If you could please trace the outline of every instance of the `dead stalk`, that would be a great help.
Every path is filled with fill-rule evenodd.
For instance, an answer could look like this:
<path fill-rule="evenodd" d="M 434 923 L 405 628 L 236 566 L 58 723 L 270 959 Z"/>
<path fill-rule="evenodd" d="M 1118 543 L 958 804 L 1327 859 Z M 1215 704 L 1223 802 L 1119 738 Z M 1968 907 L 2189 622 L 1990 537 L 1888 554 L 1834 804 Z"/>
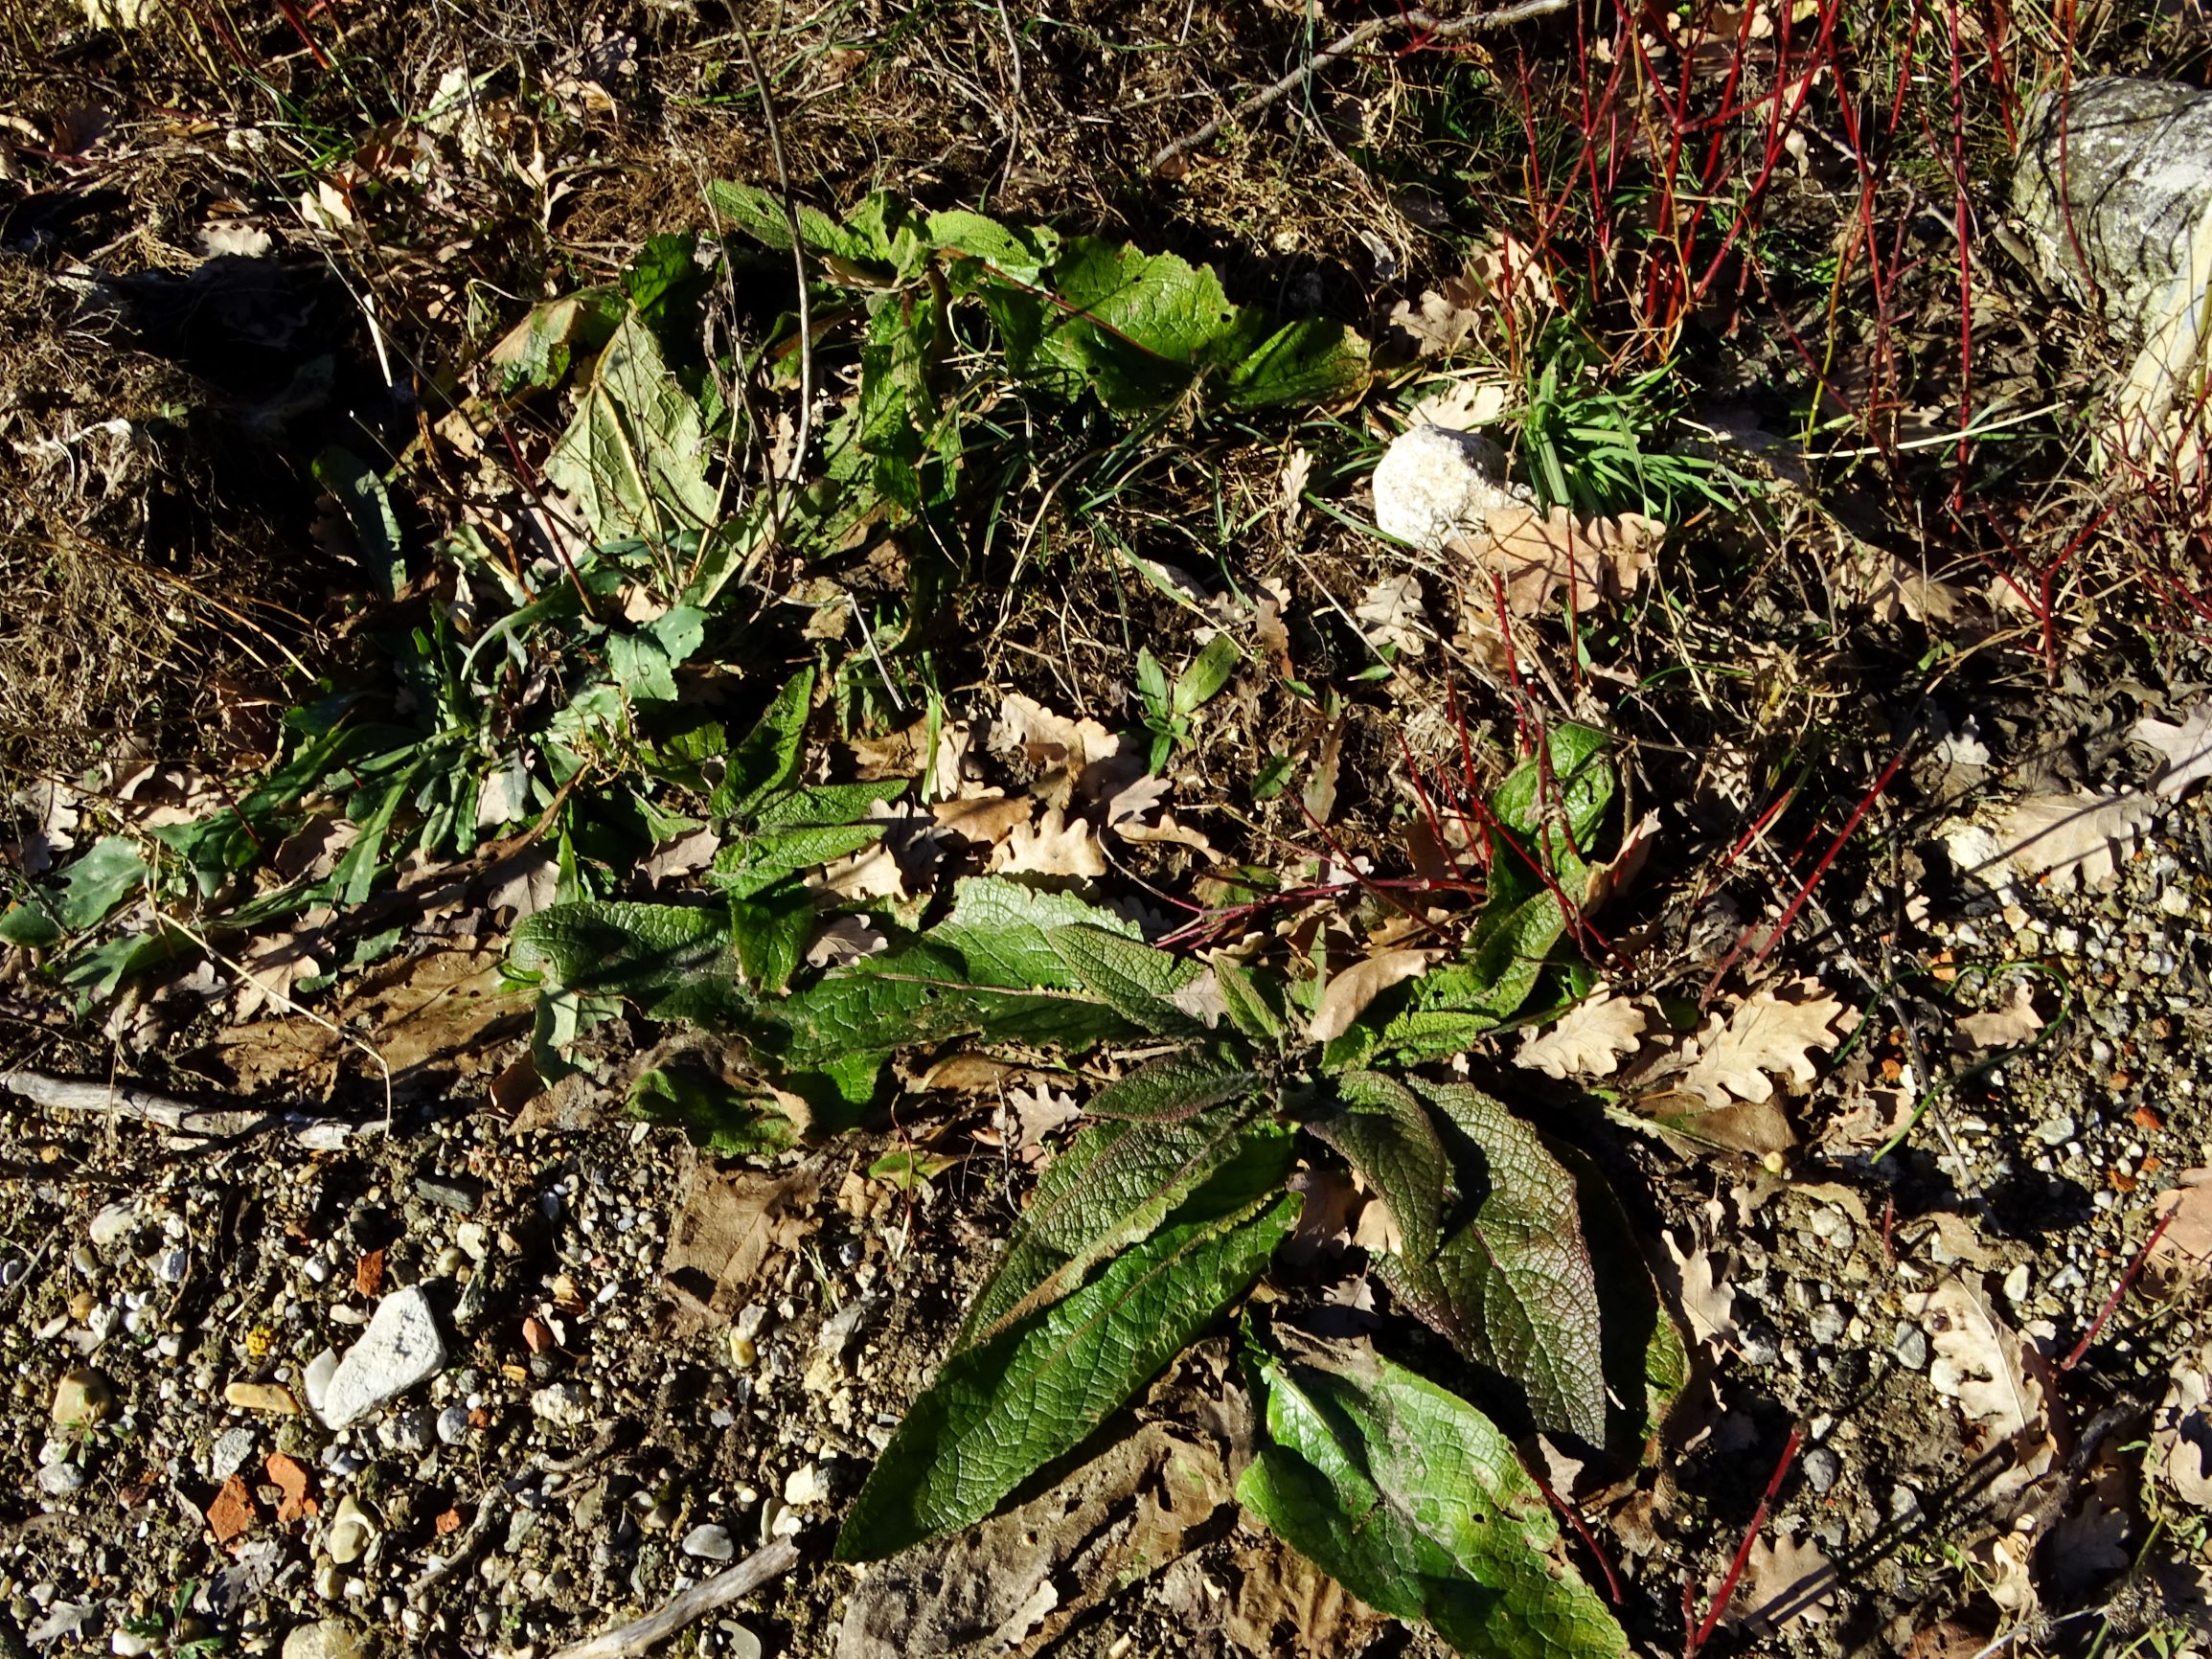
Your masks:
<path fill-rule="evenodd" d="M 795 486 L 802 475 L 810 434 L 812 385 L 812 330 L 805 248 L 771 90 L 747 32 L 740 31 L 737 36 L 762 102 L 764 122 L 769 140 L 789 238 L 797 284 L 800 369 L 799 401 L 794 443 L 786 479 Z"/>
<path fill-rule="evenodd" d="M 1151 160 L 1151 170 L 1157 172 L 1169 163 L 1213 141 L 1230 122 L 1242 123 L 1304 85 L 1318 70 L 1357 50 L 1385 31 L 1402 25 L 1421 33 L 1424 44 L 1485 32 L 1566 10 L 1567 0 L 1521 0 L 1518 5 L 1445 20 L 1424 11 L 1408 11 L 1374 18 L 1356 27 L 1308 58 L 1300 66 L 1221 116 L 1160 149 Z"/>
<path fill-rule="evenodd" d="M 786 1537 L 770 1544 L 732 1567 L 678 1593 L 654 1613 L 557 1652 L 552 1659 L 634 1659 L 698 1620 L 749 1594 L 787 1573 L 798 1561 L 798 1549 L 793 1541 Z"/>

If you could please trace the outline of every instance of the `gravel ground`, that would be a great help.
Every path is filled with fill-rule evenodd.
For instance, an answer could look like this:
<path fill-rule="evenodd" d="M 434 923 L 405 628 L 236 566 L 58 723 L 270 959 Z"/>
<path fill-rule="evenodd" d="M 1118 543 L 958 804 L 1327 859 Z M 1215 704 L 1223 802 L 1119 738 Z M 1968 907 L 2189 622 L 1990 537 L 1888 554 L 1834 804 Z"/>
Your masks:
<path fill-rule="evenodd" d="M 517 1132 L 472 1082 L 313 1152 L 274 1134 L 174 1145 L 148 1125 L 22 1113 L 11 1120 L 0 1276 L 0 1358 L 12 1373 L 0 1431 L 19 1477 L 0 1514 L 0 1631 L 41 1651 L 543 1654 L 643 1610 L 779 1535 L 798 1540 L 799 1569 L 679 1638 L 698 1653 L 827 1653 L 856 1575 L 827 1560 L 832 1524 L 928 1370 L 1017 1205 L 1026 1171 L 982 1150 L 911 1194 L 864 1173 L 894 1141 L 860 1135 L 785 1161 L 754 1270 L 713 1293 L 687 1277 L 687 1196 L 717 1178 L 673 1130 L 625 1123 Z M 2141 1431 L 2173 1366 L 2206 1335 L 2201 1298 L 2126 1300 L 2079 1367 L 2060 1377 L 2063 1481 L 1995 1494 L 1915 1297 L 1961 1276 L 2052 1362 L 2090 1328 L 2150 1227 L 2155 1195 L 2184 1169 L 2212 1163 L 2196 1037 L 2212 1011 L 2212 814 L 2189 806 L 2167 815 L 2111 893 L 2035 894 L 2025 907 L 1960 886 L 1896 943 L 1926 968 L 1794 1110 L 1812 1144 L 1783 1172 L 1625 1143 L 1677 1249 L 1706 1254 L 1725 1307 L 1664 1459 L 1590 1505 L 1630 1585 L 1630 1626 L 1656 1642 L 1686 1580 L 1708 1585 L 1722 1572 L 1794 1424 L 1805 1436 L 1763 1534 L 1813 1545 L 1836 1569 L 1806 1618 L 1724 1638 L 1790 1652 L 1910 1651 L 1914 1635 L 1999 1584 L 2006 1534 L 2043 1538 L 2042 1577 L 2093 1606 L 2147 1537 L 2140 1505 L 2078 1503 Z M 1204 1614 L 1250 1573 L 1253 1539 L 1229 1511 L 1185 1565 L 1137 1581 L 1066 1634 L 1065 1652 L 1236 1652 L 1233 1628 Z M 1901 1155 L 1871 1165 L 1864 1118 L 1896 1112 L 1904 1066 L 1943 1049 L 1949 993 L 1966 1007 L 2002 1007 L 2021 985 L 2045 1021 L 2040 1045 L 1967 1080 Z M 300 1406 L 383 1388 L 354 1352 L 419 1307 L 437 1336 L 393 1362 L 420 1379 L 334 1431 Z M 1171 1421 L 1233 1412 L 1225 1340 L 1190 1355 L 1139 1414 Z"/>

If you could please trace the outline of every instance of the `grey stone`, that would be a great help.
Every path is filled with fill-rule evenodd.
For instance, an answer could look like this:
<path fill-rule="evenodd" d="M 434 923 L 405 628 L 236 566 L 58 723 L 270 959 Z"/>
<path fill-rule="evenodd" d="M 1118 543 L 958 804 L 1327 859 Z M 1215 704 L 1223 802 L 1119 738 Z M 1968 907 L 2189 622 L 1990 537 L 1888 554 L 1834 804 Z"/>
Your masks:
<path fill-rule="evenodd" d="M 427 1201 L 466 1216 L 473 1212 L 480 1200 L 480 1190 L 473 1185 L 455 1178 L 421 1176 L 416 1178 L 413 1184 L 416 1193 Z"/>
<path fill-rule="evenodd" d="M 36 1471 L 35 1483 L 40 1492 L 53 1497 L 68 1496 L 80 1490 L 85 1486 L 87 1477 L 83 1468 L 75 1463 L 61 1462 L 45 1465 Z"/>
<path fill-rule="evenodd" d="M 342 1428 L 441 1372 L 446 1363 L 446 1351 L 429 1304 L 420 1287 L 409 1286 L 383 1299 L 359 1341 L 340 1360 L 324 1392 L 322 1416 L 331 1428 Z"/>
<path fill-rule="evenodd" d="M 1919 1326 L 1901 1322 L 1894 1331 L 1892 1349 L 1898 1362 L 1910 1370 L 1919 1371 L 1928 1364 L 1929 1352 L 1927 1338 Z"/>
<path fill-rule="evenodd" d="M 692 1529 L 682 1540 L 681 1548 L 686 1555 L 698 1558 L 719 1562 L 732 1560 L 736 1553 L 735 1543 L 727 1530 L 719 1525 L 702 1524 Z"/>
<path fill-rule="evenodd" d="M 1806 1454 L 1803 1466 L 1807 1481 L 1815 1494 L 1824 1495 L 1832 1489 L 1841 1473 L 1841 1459 L 1834 1449 L 1826 1445 L 1816 1445 Z"/>
<path fill-rule="evenodd" d="M 438 1414 L 435 1430 L 438 1440 L 445 1445 L 461 1445 L 467 1441 L 469 1431 L 469 1413 L 464 1405 L 457 1403 L 447 1405 Z"/>
<path fill-rule="evenodd" d="M 2115 76 L 2075 80 L 2064 101 L 2054 92 L 2040 94 L 2029 108 L 2013 186 L 2013 208 L 2028 227 L 2047 277 L 2085 303 L 2101 292 L 2106 317 L 2124 331 L 2138 332 L 2186 258 L 2193 233 L 2212 197 L 2212 95 L 2186 84 Z"/>

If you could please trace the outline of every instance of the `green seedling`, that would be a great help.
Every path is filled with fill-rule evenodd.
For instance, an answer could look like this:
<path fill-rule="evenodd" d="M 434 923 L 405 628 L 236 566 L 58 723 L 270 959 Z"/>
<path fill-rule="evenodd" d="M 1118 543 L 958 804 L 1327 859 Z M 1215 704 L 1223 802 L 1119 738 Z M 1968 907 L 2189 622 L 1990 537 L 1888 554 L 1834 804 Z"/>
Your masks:
<path fill-rule="evenodd" d="M 1135 673 L 1145 726 L 1153 738 L 1148 770 L 1157 774 L 1176 748 L 1189 745 L 1193 736 L 1193 716 L 1224 688 L 1242 659 L 1240 649 L 1227 634 L 1220 633 L 1193 659 L 1171 686 L 1160 664 L 1147 647 L 1139 648 Z"/>

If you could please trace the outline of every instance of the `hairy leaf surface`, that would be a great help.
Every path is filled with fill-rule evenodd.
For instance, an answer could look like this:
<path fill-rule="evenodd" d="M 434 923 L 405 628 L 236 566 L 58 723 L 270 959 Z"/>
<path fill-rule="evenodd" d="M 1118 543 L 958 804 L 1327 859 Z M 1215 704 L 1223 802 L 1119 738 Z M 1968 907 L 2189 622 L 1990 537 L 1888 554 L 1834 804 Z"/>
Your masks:
<path fill-rule="evenodd" d="M 966 1348 L 992 1335 L 1011 1320 L 1079 1284 L 1093 1264 L 1151 1233 L 1176 1205 L 1232 1162 L 1253 1200 L 1279 1185 L 1288 1169 L 1291 1140 L 1279 1125 L 1256 1122 L 1259 1102 L 1239 1099 L 1182 1121 L 1160 1124 L 1115 1122 L 1089 1125 L 1047 1169 L 996 1269 L 965 1318 L 954 1347 Z"/>
<path fill-rule="evenodd" d="M 1354 1070 L 1336 1079 L 1336 1101 L 1333 1108 L 1308 1121 L 1307 1126 L 1352 1164 L 1387 1205 L 1400 1233 L 1402 1255 L 1417 1262 L 1428 1260 L 1438 1248 L 1449 1163 L 1426 1110 L 1409 1090 L 1390 1078 L 1372 1072 Z"/>
<path fill-rule="evenodd" d="M 1208 1184 L 1154 1236 L 1120 1254 L 1090 1283 L 982 1344 L 955 1353 L 903 1420 L 849 1514 L 834 1553 L 844 1560 L 875 1559 L 985 1517 L 1040 1466 L 1075 1447 L 1249 1286 L 1296 1216 L 1299 1201 L 1294 1193 L 1223 1212 L 1211 1203 Z"/>
<path fill-rule="evenodd" d="M 1442 1138 L 1457 1170 L 1462 1211 L 1470 1213 L 1425 1264 L 1409 1256 L 1388 1260 L 1382 1271 L 1394 1293 L 1474 1360 L 1520 1383 L 1539 1424 L 1604 1443 L 1607 1402 L 1595 1274 L 1581 1227 L 1576 1181 L 1531 1128 L 1491 1097 L 1465 1085 L 1420 1085 L 1448 1125 Z"/>
<path fill-rule="evenodd" d="M 553 905 L 522 920 L 514 931 L 509 958 L 518 970 L 544 974 L 560 989 L 590 995 L 619 995 L 634 1001 L 651 1018 L 685 1018 L 703 1025 L 724 1023 L 743 1011 L 746 1000 L 737 985 L 728 916 L 719 910 L 615 901 L 580 900 Z"/>

